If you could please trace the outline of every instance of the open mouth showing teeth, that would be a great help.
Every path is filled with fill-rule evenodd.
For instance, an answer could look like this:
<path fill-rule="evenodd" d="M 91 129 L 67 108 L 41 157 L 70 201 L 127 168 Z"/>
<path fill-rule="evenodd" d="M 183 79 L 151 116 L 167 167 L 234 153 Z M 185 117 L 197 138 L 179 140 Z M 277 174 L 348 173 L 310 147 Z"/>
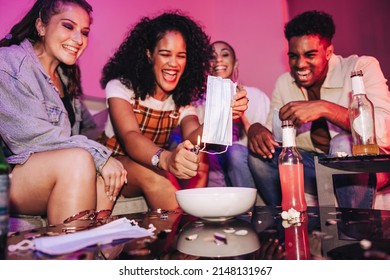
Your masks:
<path fill-rule="evenodd" d="M 168 80 L 169 81 L 173 81 L 177 76 L 177 72 L 175 71 L 170 71 L 165 70 L 161 71 L 163 72 L 164 79 Z"/>
<path fill-rule="evenodd" d="M 311 72 L 310 70 L 307 70 L 303 71 L 296 71 L 297 78 L 302 81 L 308 80 L 310 76 Z"/>
<path fill-rule="evenodd" d="M 299 71 L 295 72 L 299 75 L 297 76 L 306 76 L 311 72 L 308 70 L 304 71 Z"/>
<path fill-rule="evenodd" d="M 69 45 L 63 45 L 63 47 L 71 52 L 76 53 L 77 53 L 78 49 Z"/>
<path fill-rule="evenodd" d="M 224 71 L 228 68 L 225 66 L 218 66 L 213 69 L 216 71 Z"/>

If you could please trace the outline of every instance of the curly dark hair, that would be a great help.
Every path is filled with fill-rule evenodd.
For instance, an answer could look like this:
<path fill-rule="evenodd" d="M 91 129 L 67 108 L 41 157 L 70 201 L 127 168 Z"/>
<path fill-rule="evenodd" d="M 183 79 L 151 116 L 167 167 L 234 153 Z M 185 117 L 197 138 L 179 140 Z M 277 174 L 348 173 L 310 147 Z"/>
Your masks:
<path fill-rule="evenodd" d="M 140 20 L 129 33 L 116 52 L 109 60 L 103 69 L 103 75 L 100 82 L 103 89 L 105 88 L 108 82 L 113 79 L 119 79 L 125 86 L 134 90 L 136 99 L 145 100 L 147 95 L 154 92 L 156 85 L 155 77 L 153 71 L 153 66 L 149 61 L 147 55 L 147 50 L 153 53 L 157 44 L 164 36 L 168 31 L 177 31 L 181 33 L 186 43 L 187 60 L 184 72 L 177 86 L 171 93 L 176 106 L 185 106 L 198 99 L 202 98 L 206 88 L 206 79 L 209 67 L 209 61 L 212 56 L 212 49 L 209 38 L 198 24 L 193 20 L 179 11 L 170 11 L 162 14 L 154 18 L 145 17 Z"/>
<path fill-rule="evenodd" d="M 41 40 L 42 40 L 38 34 L 35 25 L 36 19 L 40 18 L 45 25 L 49 23 L 51 17 L 61 12 L 62 5 L 70 4 L 74 4 L 78 5 L 86 11 L 90 18 L 91 23 L 92 21 L 91 14 L 93 10 L 91 5 L 85 0 L 37 0 L 33 6 L 21 20 L 12 27 L 10 31 L 0 42 L 0 47 L 4 47 L 14 45 L 19 45 L 24 39 L 28 39 L 33 44 Z M 81 79 L 79 66 L 77 64 L 71 65 L 66 65 L 60 62 L 59 68 L 60 66 L 64 73 L 68 78 L 67 94 L 72 97 L 82 95 Z"/>
<path fill-rule="evenodd" d="M 325 40 L 329 46 L 335 33 L 335 25 L 331 15 L 327 14 L 327 13 L 314 10 L 311 11 L 307 11 L 298 15 L 288 22 L 285 26 L 284 32 L 287 40 L 291 40 L 290 39 L 295 36 L 314 35 L 319 35 L 321 39 Z"/>

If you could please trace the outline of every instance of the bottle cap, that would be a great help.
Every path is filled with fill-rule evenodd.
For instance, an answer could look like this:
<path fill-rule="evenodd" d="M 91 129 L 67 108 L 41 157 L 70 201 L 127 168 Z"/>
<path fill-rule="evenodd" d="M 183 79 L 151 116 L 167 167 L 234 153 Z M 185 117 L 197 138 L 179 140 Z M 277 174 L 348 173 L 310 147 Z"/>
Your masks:
<path fill-rule="evenodd" d="M 290 126 L 294 126 L 292 121 L 290 120 L 283 120 L 282 123 L 281 127 L 282 126 L 283 127 Z"/>
<path fill-rule="evenodd" d="M 352 95 L 359 94 L 366 94 L 364 83 L 362 77 L 363 77 L 363 73 L 362 70 L 357 70 L 359 71 L 353 71 L 351 72 L 352 88 Z"/>
<path fill-rule="evenodd" d="M 361 76 L 362 78 L 363 74 L 362 70 L 358 70 L 356 71 L 352 71 L 351 74 L 350 78 L 351 76 L 351 78 L 357 76 Z"/>

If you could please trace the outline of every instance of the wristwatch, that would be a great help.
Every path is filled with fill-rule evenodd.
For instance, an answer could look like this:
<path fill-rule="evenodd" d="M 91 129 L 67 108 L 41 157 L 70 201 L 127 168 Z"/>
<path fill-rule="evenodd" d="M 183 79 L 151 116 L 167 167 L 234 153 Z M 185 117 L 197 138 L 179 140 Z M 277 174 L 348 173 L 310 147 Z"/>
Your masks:
<path fill-rule="evenodd" d="M 162 148 L 160 148 L 153 156 L 151 159 L 151 162 L 153 166 L 158 168 L 161 169 L 159 164 L 160 162 L 160 157 L 161 153 L 165 150 Z"/>

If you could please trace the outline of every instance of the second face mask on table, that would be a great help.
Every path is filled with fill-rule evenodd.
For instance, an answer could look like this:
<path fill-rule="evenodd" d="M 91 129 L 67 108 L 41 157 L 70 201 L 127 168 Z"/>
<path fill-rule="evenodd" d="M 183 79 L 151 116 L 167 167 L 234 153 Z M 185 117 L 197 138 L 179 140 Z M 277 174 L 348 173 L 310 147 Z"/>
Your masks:
<path fill-rule="evenodd" d="M 208 75 L 204 123 L 202 138 L 202 142 L 206 143 L 232 146 L 232 112 L 231 103 L 236 90 L 236 84 L 229 79 L 223 79 L 219 77 L 209 76 Z"/>

